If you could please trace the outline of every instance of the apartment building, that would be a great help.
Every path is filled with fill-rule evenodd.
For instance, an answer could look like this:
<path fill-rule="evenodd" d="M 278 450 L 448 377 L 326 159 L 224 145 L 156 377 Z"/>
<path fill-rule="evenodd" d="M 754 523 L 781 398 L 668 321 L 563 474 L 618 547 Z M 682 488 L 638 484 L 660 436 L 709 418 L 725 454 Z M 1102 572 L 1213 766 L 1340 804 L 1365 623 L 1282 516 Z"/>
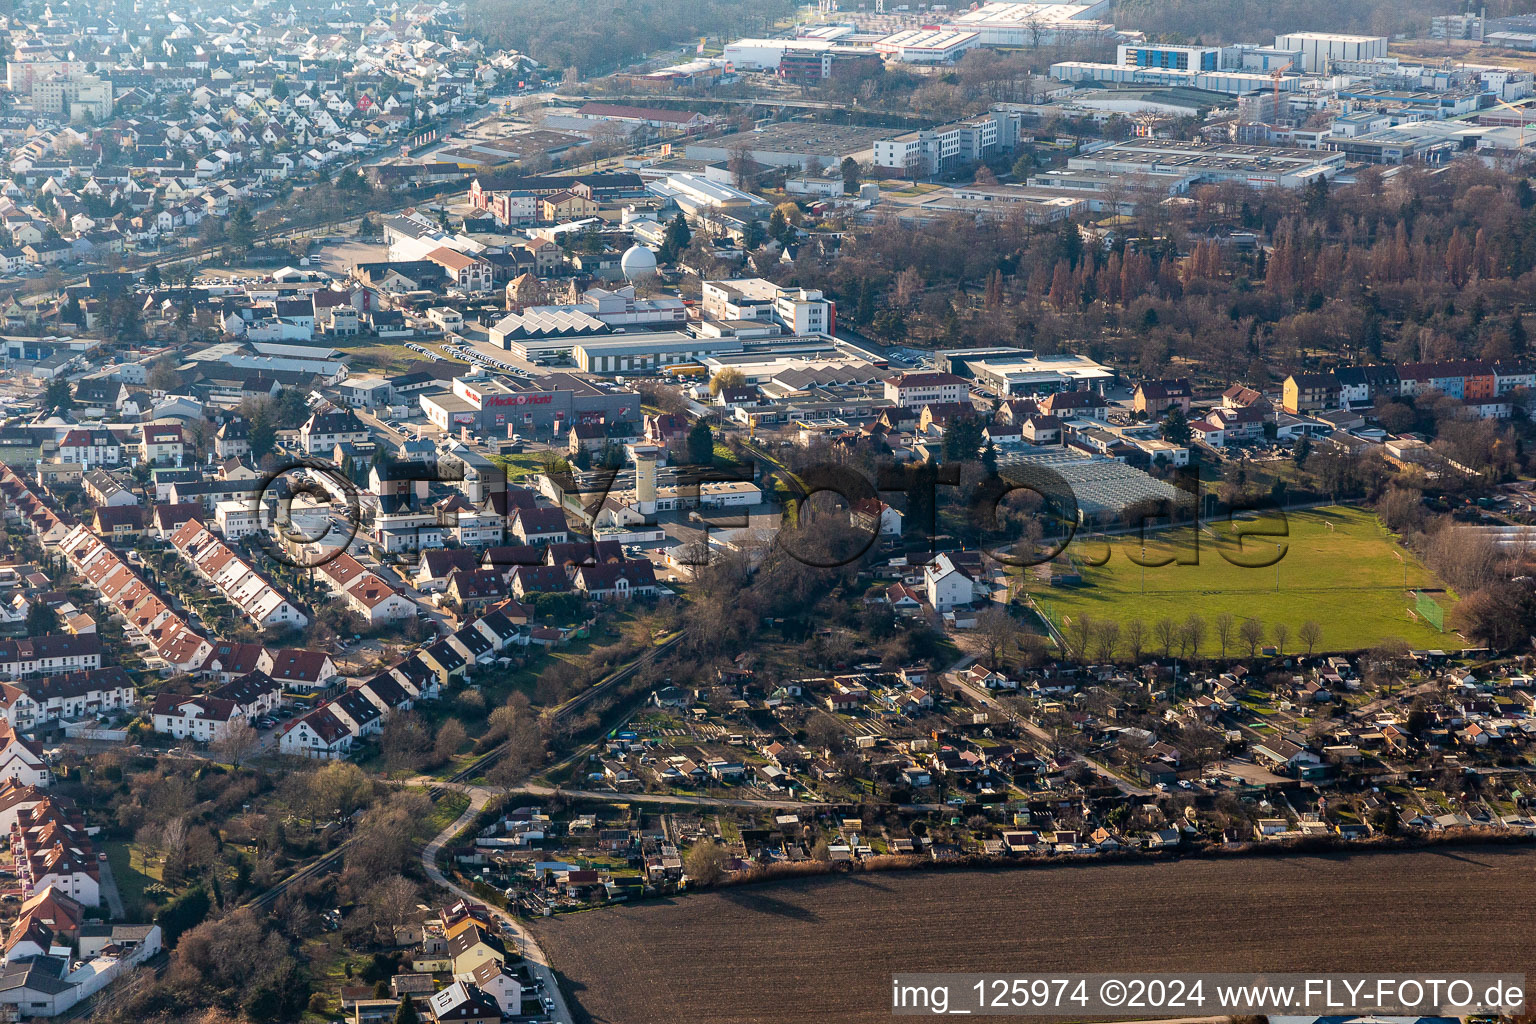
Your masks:
<path fill-rule="evenodd" d="M 904 373 L 884 380 L 884 398 L 904 408 L 918 410 L 928 405 L 950 405 L 965 402 L 968 392 L 968 385 L 964 379 L 953 374 L 932 372 Z"/>
<path fill-rule="evenodd" d="M 725 321 L 753 320 L 778 323 L 793 334 L 800 335 L 832 334 L 835 326 L 833 304 L 818 290 L 781 287 L 760 277 L 703 282 L 701 304 L 706 318 Z"/>

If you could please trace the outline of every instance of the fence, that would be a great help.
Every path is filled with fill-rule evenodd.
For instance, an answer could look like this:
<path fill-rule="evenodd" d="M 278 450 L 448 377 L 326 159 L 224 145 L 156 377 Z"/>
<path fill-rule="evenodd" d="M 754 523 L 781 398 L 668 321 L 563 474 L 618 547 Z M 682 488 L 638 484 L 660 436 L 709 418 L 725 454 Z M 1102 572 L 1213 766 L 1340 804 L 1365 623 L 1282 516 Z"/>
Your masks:
<path fill-rule="evenodd" d="M 1420 617 L 1439 631 L 1444 633 L 1444 612 L 1442 607 L 1428 592 L 1418 591 L 1417 596 L 1415 610 Z"/>

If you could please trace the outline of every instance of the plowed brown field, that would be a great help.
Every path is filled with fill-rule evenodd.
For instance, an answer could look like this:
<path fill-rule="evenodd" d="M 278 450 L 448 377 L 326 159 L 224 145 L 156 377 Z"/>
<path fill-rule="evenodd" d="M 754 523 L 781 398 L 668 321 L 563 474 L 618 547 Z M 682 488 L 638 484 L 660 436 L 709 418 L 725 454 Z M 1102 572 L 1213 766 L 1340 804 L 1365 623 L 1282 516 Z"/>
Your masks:
<path fill-rule="evenodd" d="M 870 874 L 773 883 L 549 919 L 537 926 L 537 936 L 590 1020 L 599 1024 L 889 1024 L 889 983 L 893 972 L 1126 971 L 1500 971 L 1536 973 L 1536 850 L 1522 847 L 1468 847 L 1406 852 L 1090 865 L 1034 870 Z"/>

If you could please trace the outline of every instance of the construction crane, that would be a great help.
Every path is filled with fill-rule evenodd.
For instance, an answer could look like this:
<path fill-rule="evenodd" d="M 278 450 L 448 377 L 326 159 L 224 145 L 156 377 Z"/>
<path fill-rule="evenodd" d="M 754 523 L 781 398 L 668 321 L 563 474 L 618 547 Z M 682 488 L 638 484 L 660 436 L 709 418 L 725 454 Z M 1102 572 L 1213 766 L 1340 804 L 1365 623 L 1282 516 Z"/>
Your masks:
<path fill-rule="evenodd" d="M 1518 138 L 1519 142 L 1519 146 L 1523 151 L 1524 147 L 1525 130 L 1527 117 L 1525 110 L 1515 106 L 1501 99 L 1496 99 L 1496 103 L 1505 108 L 1515 113 L 1519 118 L 1519 133 Z"/>
<path fill-rule="evenodd" d="M 1289 60 L 1286 64 L 1270 72 L 1273 93 L 1274 113 L 1274 118 L 1277 124 L 1280 119 L 1280 83 L 1285 72 L 1293 66 L 1294 62 Z"/>

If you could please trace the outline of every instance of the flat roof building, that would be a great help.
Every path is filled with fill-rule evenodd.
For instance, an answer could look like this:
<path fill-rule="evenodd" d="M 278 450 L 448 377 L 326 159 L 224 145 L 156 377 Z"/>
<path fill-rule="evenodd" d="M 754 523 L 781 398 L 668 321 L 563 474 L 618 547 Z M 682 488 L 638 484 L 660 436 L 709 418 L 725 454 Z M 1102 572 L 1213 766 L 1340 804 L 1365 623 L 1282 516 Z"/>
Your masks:
<path fill-rule="evenodd" d="M 1083 355 L 1069 353 L 1039 357 L 1030 349 L 1005 348 L 948 350 L 936 353 L 938 367 L 954 374 L 971 377 L 1005 397 L 1043 396 L 1065 391 L 1092 390 L 1102 392 L 1119 379 L 1116 371 Z"/>
<path fill-rule="evenodd" d="M 867 164 L 871 161 L 876 141 L 892 136 L 891 129 L 792 121 L 773 124 L 756 130 L 688 144 L 685 150 L 686 159 L 714 162 L 730 159 L 734 150 L 744 147 L 748 156 L 760 165 L 777 167 L 804 166 L 813 159 L 825 167 L 838 167 L 846 156 Z"/>
<path fill-rule="evenodd" d="M 1068 166 L 1074 170 L 1091 170 L 1114 174 L 1134 175 L 1146 172 L 1166 174 L 1195 174 L 1203 182 L 1240 181 L 1254 188 L 1278 187 L 1299 189 L 1319 177 L 1332 178 L 1344 168 L 1344 154 L 1290 148 L 1185 142 L 1173 140 L 1137 139 L 1109 146 L 1087 155 L 1069 158 Z"/>
<path fill-rule="evenodd" d="M 981 46 L 1029 47 L 1050 46 L 1072 41 L 1078 41 L 1113 32 L 1112 26 L 1095 19 L 1110 6 L 1108 0 L 1095 0 L 1089 3 L 1027 3 L 999 2 L 985 3 L 977 9 L 963 12 L 950 19 L 950 27 L 977 34 Z"/>
<path fill-rule="evenodd" d="M 1362 60 L 1386 58 L 1388 54 L 1388 41 L 1387 37 L 1315 32 L 1299 32 L 1276 36 L 1275 49 L 1297 51 L 1302 55 L 1302 71 L 1318 74 L 1327 72 L 1329 62 L 1335 60 Z"/>
<path fill-rule="evenodd" d="M 455 431 L 464 426 L 484 436 L 506 437 L 512 431 L 538 436 L 560 437 L 571 425 L 585 418 L 600 418 L 610 422 L 640 418 L 640 398 L 637 392 L 608 383 L 587 381 L 568 373 L 552 373 L 527 383 L 481 371 L 452 379 L 449 389 L 421 392 L 418 400 L 429 421 L 443 430 Z"/>
<path fill-rule="evenodd" d="M 741 351 L 745 345 L 739 337 L 696 337 L 680 332 L 654 332 L 645 334 L 615 335 L 581 340 L 574 348 L 573 355 L 577 365 L 583 372 L 610 374 L 637 373 L 652 373 L 667 365 L 696 361 L 706 356 Z"/>
<path fill-rule="evenodd" d="M 914 29 L 893 34 L 875 43 L 874 49 L 889 59 L 905 63 L 920 63 L 924 64 L 953 63 L 965 52 L 979 45 L 981 39 L 977 33 L 950 29 Z"/>
<path fill-rule="evenodd" d="M 1203 70 L 1079 61 L 1062 61 L 1051 65 L 1050 76 L 1061 81 L 1077 83 L 1134 84 L 1169 87 L 1184 87 L 1241 96 L 1258 92 L 1272 91 L 1277 83 L 1270 75 L 1238 70 L 1216 69 Z M 1296 91 L 1302 79 L 1300 75 L 1288 74 L 1278 78 L 1278 88 L 1283 92 Z"/>

